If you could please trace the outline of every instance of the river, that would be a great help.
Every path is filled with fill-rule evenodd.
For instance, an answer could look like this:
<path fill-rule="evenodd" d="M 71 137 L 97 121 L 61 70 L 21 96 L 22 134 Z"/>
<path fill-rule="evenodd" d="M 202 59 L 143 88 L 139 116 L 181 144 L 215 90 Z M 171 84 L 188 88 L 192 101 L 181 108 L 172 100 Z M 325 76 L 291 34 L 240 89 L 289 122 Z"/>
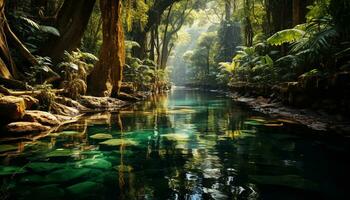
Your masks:
<path fill-rule="evenodd" d="M 181 88 L 177 88 L 164 95 L 158 95 L 119 112 L 91 114 L 84 117 L 78 122 L 51 133 L 19 139 L 9 138 L 2 138 L 0 146 L 0 159 L 1 199 L 142 199 L 192 199 L 349 199 L 347 182 L 350 168 L 350 142 L 347 138 L 331 137 L 331 133 L 317 132 L 287 120 L 271 118 L 255 112 L 233 102 L 223 95 Z"/>

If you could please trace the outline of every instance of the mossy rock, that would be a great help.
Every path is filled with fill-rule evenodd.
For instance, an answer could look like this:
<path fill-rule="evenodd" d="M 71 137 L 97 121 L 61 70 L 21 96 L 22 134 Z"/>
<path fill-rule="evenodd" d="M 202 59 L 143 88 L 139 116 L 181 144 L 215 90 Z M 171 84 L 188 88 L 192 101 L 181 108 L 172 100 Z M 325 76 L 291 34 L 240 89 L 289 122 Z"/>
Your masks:
<path fill-rule="evenodd" d="M 61 137 L 70 136 L 78 136 L 82 134 L 83 134 L 83 132 L 73 131 L 61 131 L 63 132 L 53 133 L 52 132 L 51 136 Z"/>
<path fill-rule="evenodd" d="M 111 139 L 114 137 L 110 134 L 98 133 L 97 134 L 91 135 L 90 137 L 91 139 L 100 140 L 104 140 Z"/>
<path fill-rule="evenodd" d="M 47 181 L 46 181 L 44 176 L 34 174 L 34 176 L 32 173 L 31 175 L 25 176 L 24 177 L 20 179 L 20 183 L 28 185 L 38 185 L 47 183 Z"/>
<path fill-rule="evenodd" d="M 78 152 L 70 149 L 57 149 L 55 150 L 50 152 L 45 155 L 45 157 L 51 158 L 56 157 L 70 157 Z"/>
<path fill-rule="evenodd" d="M 17 199 L 28 200 L 34 200 L 32 199 L 39 200 L 60 200 L 64 199 L 65 191 L 57 184 L 44 185 L 36 187 L 34 187 L 31 185 L 27 184 L 27 185 L 17 187 L 15 191 L 16 192 L 15 196 L 19 198 L 15 198 Z"/>
<path fill-rule="evenodd" d="M 113 165 L 109 162 L 103 159 L 87 159 L 77 162 L 76 167 L 80 168 L 85 167 L 90 168 L 101 169 L 106 170 L 111 168 L 112 166 Z"/>
<path fill-rule="evenodd" d="M 34 162 L 27 164 L 25 167 L 31 171 L 36 172 L 34 173 L 48 172 L 61 168 L 65 167 L 67 165 L 65 164 L 60 163 L 44 162 Z"/>
<path fill-rule="evenodd" d="M 57 170 L 47 175 L 45 178 L 48 183 L 60 183 L 67 182 L 78 179 L 89 174 L 91 171 L 90 169 L 82 168 L 78 169 L 74 168 L 67 168 L 63 169 Z"/>
<path fill-rule="evenodd" d="M 74 197 L 74 199 L 98 199 L 103 189 L 103 185 L 102 184 L 90 181 L 86 181 L 84 182 L 78 183 L 70 186 L 66 188 L 66 189 L 69 194 L 69 196 Z"/>
<path fill-rule="evenodd" d="M 120 145 L 129 146 L 135 146 L 139 144 L 135 141 L 130 139 L 111 139 L 100 143 L 99 144 L 103 146 L 122 146 Z"/>
<path fill-rule="evenodd" d="M 11 166 L 0 166 L 0 176 L 6 176 L 18 174 L 22 174 L 27 172 L 23 167 Z"/>
<path fill-rule="evenodd" d="M 320 186 L 316 183 L 312 181 L 306 179 L 297 175 L 284 175 L 282 176 L 250 176 L 250 179 L 254 182 L 258 184 L 265 185 L 271 185 L 287 187 L 297 189 L 305 190 L 318 191 L 319 187 Z"/>
<path fill-rule="evenodd" d="M 43 200 L 49 200 L 47 199 L 54 200 L 59 200 L 64 199 L 65 192 L 64 191 L 64 190 L 59 187 L 60 186 L 56 184 L 52 184 L 50 185 L 46 185 L 32 189 L 30 193 L 30 195 L 28 199 Z"/>

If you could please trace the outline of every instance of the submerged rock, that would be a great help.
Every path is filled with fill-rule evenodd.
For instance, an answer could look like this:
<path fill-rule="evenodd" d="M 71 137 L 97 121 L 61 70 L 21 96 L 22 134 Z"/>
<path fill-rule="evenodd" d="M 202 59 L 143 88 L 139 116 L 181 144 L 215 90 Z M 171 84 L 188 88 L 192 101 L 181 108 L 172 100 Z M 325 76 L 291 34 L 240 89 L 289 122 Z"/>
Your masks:
<path fill-rule="evenodd" d="M 109 162 L 103 159 L 87 159 L 77 162 L 76 167 L 80 168 L 83 167 L 99 169 L 102 169 L 106 170 L 111 168 L 112 166 L 113 165 Z"/>
<path fill-rule="evenodd" d="M 89 137 L 96 140 L 100 140 L 111 139 L 114 137 L 110 134 L 98 133 L 99 134 L 95 134 L 91 136 Z"/>
<path fill-rule="evenodd" d="M 60 188 L 58 184 L 53 184 L 49 185 L 46 185 L 38 187 L 35 188 L 30 191 L 30 198 L 27 199 L 44 200 L 49 200 L 47 199 L 54 200 L 59 200 L 64 199 L 64 194 L 65 194 L 64 190 Z"/>
<path fill-rule="evenodd" d="M 72 185 L 66 188 L 66 189 L 70 196 L 72 196 L 76 199 L 95 199 L 99 197 L 99 194 L 101 194 L 101 190 L 103 190 L 103 186 L 102 184 L 90 181 L 85 181 L 87 182 L 83 182 Z"/>
<path fill-rule="evenodd" d="M 138 145 L 138 143 L 130 139 L 126 139 L 128 138 L 124 139 L 112 139 L 99 143 L 100 145 L 105 146 L 122 146 L 120 145 L 127 146 L 134 146 Z"/>
<path fill-rule="evenodd" d="M 0 176 L 5 176 L 9 175 L 22 174 L 26 172 L 26 170 L 21 167 L 11 166 L 0 166 Z"/>
<path fill-rule="evenodd" d="M 25 109 L 26 109 L 25 102 L 23 98 L 11 96 L 5 96 L 0 98 L 0 111 L 1 109 L 0 116 L 0 122 L 8 122 L 20 120 L 23 117 Z"/>
<path fill-rule="evenodd" d="M 36 122 L 40 123 L 44 125 L 53 126 L 60 124 L 60 122 L 55 116 L 50 113 L 42 111 L 33 110 L 29 111 L 25 111 L 25 113 L 22 120 L 32 122 Z"/>
<path fill-rule="evenodd" d="M 7 132 L 12 133 L 19 133 L 24 134 L 38 133 L 46 131 L 47 131 L 51 128 L 49 126 L 45 126 L 39 123 L 35 122 L 15 122 L 8 124 L 6 127 Z"/>
<path fill-rule="evenodd" d="M 53 151 L 52 151 L 45 155 L 45 157 L 53 158 L 54 157 L 70 157 L 76 154 L 78 152 L 70 149 L 57 149 Z"/>
<path fill-rule="evenodd" d="M 26 169 L 27 169 L 36 173 L 47 172 L 49 172 L 57 169 L 62 168 L 66 165 L 64 164 L 59 163 L 45 162 L 33 162 L 26 165 Z"/>
<path fill-rule="evenodd" d="M 45 177 L 45 181 L 49 183 L 57 183 L 70 182 L 70 181 L 78 179 L 89 174 L 91 171 L 90 169 L 82 168 L 80 169 L 67 167 L 67 168 L 57 170 L 49 174 Z"/>

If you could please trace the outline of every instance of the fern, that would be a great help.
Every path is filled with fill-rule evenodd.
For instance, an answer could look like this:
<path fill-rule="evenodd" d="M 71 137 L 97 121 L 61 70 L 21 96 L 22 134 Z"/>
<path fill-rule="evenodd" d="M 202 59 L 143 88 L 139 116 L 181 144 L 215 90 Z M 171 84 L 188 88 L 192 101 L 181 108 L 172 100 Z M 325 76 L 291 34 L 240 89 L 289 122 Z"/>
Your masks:
<path fill-rule="evenodd" d="M 277 46 L 281 45 L 285 43 L 292 43 L 296 41 L 301 39 L 305 34 L 305 31 L 304 31 L 297 29 L 285 29 L 287 30 L 283 30 L 276 33 L 269 38 L 267 39 L 267 43 L 271 45 Z"/>
<path fill-rule="evenodd" d="M 43 32 L 51 34 L 59 37 L 60 35 L 59 31 L 55 28 L 51 26 L 40 25 L 39 29 Z"/>

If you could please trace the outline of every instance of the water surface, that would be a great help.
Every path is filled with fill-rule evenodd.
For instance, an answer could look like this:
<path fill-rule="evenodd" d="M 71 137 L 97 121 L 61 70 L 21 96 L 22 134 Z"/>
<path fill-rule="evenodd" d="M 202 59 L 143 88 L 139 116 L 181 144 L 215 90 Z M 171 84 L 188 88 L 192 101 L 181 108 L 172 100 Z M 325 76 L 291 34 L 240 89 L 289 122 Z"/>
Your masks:
<path fill-rule="evenodd" d="M 316 132 L 286 120 L 269 118 L 234 103 L 229 99 L 219 94 L 182 89 L 176 89 L 165 95 L 160 95 L 117 113 L 100 113 L 84 117 L 81 121 L 63 128 L 53 133 L 34 136 L 20 139 L 2 138 L 0 146 L 0 184 L 0 199 L 166 199 L 343 199 L 347 199 L 347 180 L 349 165 L 349 143 L 347 139 L 336 137 L 328 137 L 326 133 Z"/>

